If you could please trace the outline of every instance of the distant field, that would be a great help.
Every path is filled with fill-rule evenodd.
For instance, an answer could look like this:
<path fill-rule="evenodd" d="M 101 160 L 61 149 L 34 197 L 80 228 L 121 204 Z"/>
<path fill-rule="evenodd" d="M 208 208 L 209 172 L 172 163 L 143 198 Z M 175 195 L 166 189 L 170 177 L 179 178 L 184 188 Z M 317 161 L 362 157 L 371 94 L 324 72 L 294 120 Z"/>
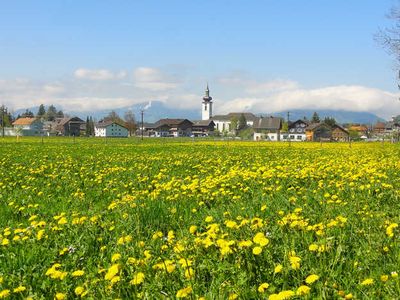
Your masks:
<path fill-rule="evenodd" d="M 400 227 L 400 144 L 378 143 L 363 144 L 305 143 L 269 143 L 180 139 L 136 139 L 48 138 L 22 138 L 18 142 L 13 138 L 0 139 L 0 298 L 21 299 L 70 299 L 74 298 L 101 299 L 173 299 L 178 298 L 201 299 L 324 299 L 396 299 L 400 294 Z"/>

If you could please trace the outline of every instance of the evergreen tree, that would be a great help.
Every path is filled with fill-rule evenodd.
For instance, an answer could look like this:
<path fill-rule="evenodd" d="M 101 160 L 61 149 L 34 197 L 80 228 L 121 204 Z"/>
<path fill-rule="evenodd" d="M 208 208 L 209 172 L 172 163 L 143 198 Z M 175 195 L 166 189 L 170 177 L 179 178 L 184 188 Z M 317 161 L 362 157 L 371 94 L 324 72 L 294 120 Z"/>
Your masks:
<path fill-rule="evenodd" d="M 87 116 L 86 123 L 86 135 L 87 137 L 91 135 L 90 128 L 90 123 L 89 116 Z"/>
<path fill-rule="evenodd" d="M 59 110 L 56 115 L 57 118 L 64 118 L 64 114 L 62 110 Z"/>
<path fill-rule="evenodd" d="M 244 114 L 242 113 L 240 116 L 240 117 L 238 121 L 238 130 L 240 130 L 245 129 L 247 125 L 247 121 Z"/>
<path fill-rule="evenodd" d="M 56 117 L 57 113 L 56 107 L 54 105 L 50 105 L 47 110 L 46 115 L 46 119 L 49 121 L 54 121 Z"/>
<path fill-rule="evenodd" d="M 90 133 L 93 137 L 95 135 L 94 122 L 92 116 L 90 116 L 89 121 Z"/>
<path fill-rule="evenodd" d="M 37 114 L 37 117 L 41 118 L 45 116 L 46 112 L 45 108 L 43 104 L 40 104 Z"/>
<path fill-rule="evenodd" d="M 33 118 L 34 116 L 33 112 L 27 109 L 26 110 L 21 116 L 21 117 L 26 118 Z"/>
<path fill-rule="evenodd" d="M 311 119 L 311 123 L 318 123 L 320 122 L 320 118 L 317 112 L 314 112 Z"/>
<path fill-rule="evenodd" d="M 325 117 L 324 119 L 324 123 L 331 127 L 335 125 L 336 123 L 336 122 L 335 118 L 331 117 Z"/>

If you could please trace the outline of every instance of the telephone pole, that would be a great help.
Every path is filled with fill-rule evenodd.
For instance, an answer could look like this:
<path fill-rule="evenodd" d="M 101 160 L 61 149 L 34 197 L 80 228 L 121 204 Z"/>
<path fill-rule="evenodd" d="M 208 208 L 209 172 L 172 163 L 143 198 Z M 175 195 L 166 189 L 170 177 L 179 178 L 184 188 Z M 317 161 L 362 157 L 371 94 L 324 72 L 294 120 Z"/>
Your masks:
<path fill-rule="evenodd" d="M 141 112 L 141 140 L 143 140 L 144 130 L 144 109 L 142 109 Z"/>
<path fill-rule="evenodd" d="M 4 130 L 5 120 L 4 122 L 5 114 L 5 106 L 3 105 L 1 106 L 2 114 L 1 121 L 2 131 L 2 135 L 3 139 L 5 135 L 5 128 Z"/>
<path fill-rule="evenodd" d="M 291 147 L 291 141 L 289 127 L 290 117 L 290 113 L 288 110 L 287 115 L 287 119 L 288 129 L 288 133 L 287 138 L 288 136 L 289 147 Z"/>

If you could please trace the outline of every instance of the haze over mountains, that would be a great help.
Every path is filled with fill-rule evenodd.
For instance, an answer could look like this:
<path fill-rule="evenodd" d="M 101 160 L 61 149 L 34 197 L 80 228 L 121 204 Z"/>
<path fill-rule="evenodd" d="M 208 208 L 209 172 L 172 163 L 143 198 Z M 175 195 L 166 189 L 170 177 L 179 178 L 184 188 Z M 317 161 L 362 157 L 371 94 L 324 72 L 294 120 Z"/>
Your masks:
<path fill-rule="evenodd" d="M 119 108 L 113 110 L 123 118 L 125 112 L 129 110 L 133 111 L 138 122 L 141 120 L 140 111 L 147 106 L 149 107 L 144 112 L 144 122 L 154 122 L 162 118 L 186 118 L 190 120 L 201 120 L 200 109 L 176 109 L 172 108 L 159 101 L 152 101 L 150 106 L 148 103 L 137 104 L 132 106 Z M 310 119 L 313 113 L 317 112 L 321 119 L 328 117 L 334 117 L 338 123 L 355 123 L 372 124 L 384 120 L 375 114 L 368 112 L 362 112 L 338 110 L 324 110 L 302 109 L 290 110 L 290 120 L 294 121 L 305 117 Z M 83 111 L 65 111 L 63 112 L 71 116 L 77 116 L 85 120 L 87 116 L 91 116 L 98 120 L 102 119 L 109 114 L 111 110 L 94 110 L 89 112 Z M 272 113 L 267 111 L 260 112 L 250 111 L 257 115 L 269 115 L 280 116 L 286 120 L 287 116 L 287 111 Z M 14 115 L 16 116 L 25 112 L 25 109 L 15 110 Z M 38 107 L 32 107 L 28 109 L 36 114 Z M 63 109 L 61 108 L 56 105 L 58 109 Z M 224 112 L 227 114 L 230 112 Z"/>

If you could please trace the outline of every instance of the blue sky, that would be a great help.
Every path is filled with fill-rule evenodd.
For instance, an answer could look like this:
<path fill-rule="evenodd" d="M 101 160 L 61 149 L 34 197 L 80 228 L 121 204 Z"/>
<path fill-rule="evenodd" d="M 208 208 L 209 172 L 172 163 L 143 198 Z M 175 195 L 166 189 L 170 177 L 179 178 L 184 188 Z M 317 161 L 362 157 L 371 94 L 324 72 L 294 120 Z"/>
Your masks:
<path fill-rule="evenodd" d="M 53 103 L 68 109 L 77 108 L 90 111 L 89 104 L 97 104 L 103 108 L 132 105 L 150 100 L 160 100 L 179 109 L 196 108 L 207 80 L 215 99 L 216 111 L 223 112 L 230 110 L 261 110 L 269 112 L 293 108 L 310 108 L 318 101 L 316 108 L 332 107 L 342 109 L 370 110 L 386 117 L 400 106 L 395 101 L 398 94 L 394 61 L 374 41 L 373 37 L 379 28 L 390 24 L 385 15 L 396 1 L 392 0 L 345 0 L 327 1 L 323 0 L 225 1 L 2 1 L 0 12 L 0 101 L 16 108 L 27 107 L 41 103 Z"/>

